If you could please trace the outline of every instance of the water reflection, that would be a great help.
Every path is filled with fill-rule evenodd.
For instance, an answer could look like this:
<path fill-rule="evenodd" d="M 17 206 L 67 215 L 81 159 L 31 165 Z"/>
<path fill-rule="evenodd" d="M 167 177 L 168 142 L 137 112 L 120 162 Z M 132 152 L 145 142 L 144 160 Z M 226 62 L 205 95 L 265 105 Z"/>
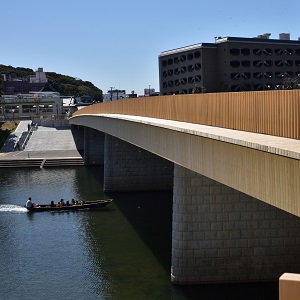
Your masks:
<path fill-rule="evenodd" d="M 251 284 L 188 286 L 174 286 L 170 282 L 171 236 L 172 212 L 172 193 L 167 192 L 104 194 L 102 185 L 103 177 L 103 169 L 96 167 L 88 168 L 77 167 L 57 169 L 30 169 L 0 170 L 0 235 L 1 251 L 5 254 L 0 261 L 0 278 L 1 298 L 6 299 L 104 299 L 170 299 L 174 300 L 191 299 L 265 299 L 278 299 L 278 283 L 266 284 Z M 93 211 L 46 213 L 25 213 L 23 206 L 29 194 L 35 202 L 74 198 L 86 200 L 112 198 L 115 200 L 106 208 Z M 35 289 L 28 289 L 28 277 L 33 283 Z"/>

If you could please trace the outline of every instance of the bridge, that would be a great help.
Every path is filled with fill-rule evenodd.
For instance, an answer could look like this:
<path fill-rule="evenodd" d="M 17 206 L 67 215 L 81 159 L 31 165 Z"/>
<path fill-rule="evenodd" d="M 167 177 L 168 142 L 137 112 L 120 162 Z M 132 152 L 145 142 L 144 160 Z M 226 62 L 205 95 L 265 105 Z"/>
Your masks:
<path fill-rule="evenodd" d="M 236 282 L 278 280 L 279 276 L 285 272 L 300 273 L 300 218 L 299 196 L 300 156 L 300 129 L 299 125 L 300 111 L 300 91 L 274 91 L 163 96 L 131 99 L 96 104 L 80 110 L 74 114 L 70 120 L 70 124 L 83 126 L 85 130 L 85 160 L 87 164 L 104 162 L 104 187 L 107 191 L 173 188 L 172 260 L 171 281 L 177 284 L 193 284 L 213 282 Z"/>

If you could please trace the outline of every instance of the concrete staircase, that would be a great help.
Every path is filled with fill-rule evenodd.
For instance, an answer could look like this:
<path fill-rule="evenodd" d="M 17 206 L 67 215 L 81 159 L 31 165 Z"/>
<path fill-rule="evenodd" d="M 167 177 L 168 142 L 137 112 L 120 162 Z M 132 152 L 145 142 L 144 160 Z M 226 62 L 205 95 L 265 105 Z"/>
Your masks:
<path fill-rule="evenodd" d="M 77 166 L 83 166 L 84 162 L 82 158 L 52 158 L 50 159 L 14 159 L 12 160 L 8 159 L 4 160 L 0 160 L 0 168 L 22 168 L 26 167 L 41 168 L 56 167 Z"/>
<path fill-rule="evenodd" d="M 78 151 L 83 150 L 83 141 L 82 137 L 78 131 L 72 131 L 70 127 L 62 127 L 56 128 L 39 126 L 37 130 L 32 132 L 24 150 L 15 152 L 8 153 L 8 155 L 0 156 L 0 168 L 29 167 L 41 168 L 69 166 L 83 166 L 84 162 Z M 20 131 L 18 138 L 20 138 L 23 131 Z M 39 154 L 34 157 L 34 153 L 39 153 Z M 15 136 L 11 141 L 15 142 Z"/>
<path fill-rule="evenodd" d="M 19 168 L 30 167 L 40 167 L 43 161 L 43 159 L 4 159 L 6 160 L 2 159 L 4 160 L 0 160 L 0 168 L 10 168 L 15 167 Z"/>

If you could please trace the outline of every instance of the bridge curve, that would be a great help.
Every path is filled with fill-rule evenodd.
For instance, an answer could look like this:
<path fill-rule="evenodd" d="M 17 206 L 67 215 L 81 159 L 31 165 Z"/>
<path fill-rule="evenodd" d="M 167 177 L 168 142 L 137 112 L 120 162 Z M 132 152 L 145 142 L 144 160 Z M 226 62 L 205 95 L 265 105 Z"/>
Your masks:
<path fill-rule="evenodd" d="M 300 250 L 299 238 L 300 220 L 299 192 L 300 156 L 300 91 L 273 91 L 266 92 L 230 93 L 153 97 L 115 101 L 93 105 L 80 110 L 72 116 L 69 123 L 95 129 L 86 129 L 87 141 L 87 148 L 96 149 L 102 145 L 103 135 L 96 131 L 107 133 L 104 144 L 105 159 L 104 174 L 104 185 L 111 180 L 111 186 L 121 186 L 124 180 L 136 184 L 142 176 L 151 183 L 158 179 L 150 176 L 149 166 L 155 165 L 150 154 L 128 144 L 132 144 L 151 152 L 166 160 L 157 159 L 157 167 L 152 174 L 165 174 L 159 163 L 171 165 L 168 161 L 174 162 L 173 183 L 173 201 L 171 279 L 175 284 L 193 284 L 198 283 L 275 280 L 287 270 L 294 273 L 300 273 L 300 258 L 296 255 Z M 142 160 L 138 153 L 142 153 L 146 159 Z M 140 175 L 140 169 L 147 174 Z M 95 154 L 91 150 L 91 158 Z"/>
<path fill-rule="evenodd" d="M 203 175 L 290 213 L 300 216 L 300 203 L 299 199 L 300 191 L 299 181 L 300 173 L 300 141 L 295 139 L 254 133 L 204 125 L 170 120 L 138 116 L 114 114 L 80 114 L 69 119 L 71 124 L 89 127 L 109 134 L 146 150 L 195 172 Z"/>

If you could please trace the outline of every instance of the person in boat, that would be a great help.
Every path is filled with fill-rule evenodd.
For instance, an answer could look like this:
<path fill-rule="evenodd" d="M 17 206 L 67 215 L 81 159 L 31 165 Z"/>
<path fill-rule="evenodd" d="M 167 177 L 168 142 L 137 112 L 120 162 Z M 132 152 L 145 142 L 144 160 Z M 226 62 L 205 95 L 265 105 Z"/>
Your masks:
<path fill-rule="evenodd" d="M 63 199 L 61 199 L 60 202 L 60 206 L 64 206 L 65 204 Z"/>
<path fill-rule="evenodd" d="M 55 204 L 53 200 L 52 200 L 50 204 L 51 207 L 55 207 Z"/>
<path fill-rule="evenodd" d="M 74 197 L 71 201 L 72 205 L 75 205 L 75 202 Z"/>
<path fill-rule="evenodd" d="M 31 199 L 31 197 L 29 197 L 26 203 L 26 208 L 32 208 L 34 204 L 33 203 Z"/>
<path fill-rule="evenodd" d="M 70 206 L 70 204 L 68 200 L 66 202 L 66 206 Z"/>

